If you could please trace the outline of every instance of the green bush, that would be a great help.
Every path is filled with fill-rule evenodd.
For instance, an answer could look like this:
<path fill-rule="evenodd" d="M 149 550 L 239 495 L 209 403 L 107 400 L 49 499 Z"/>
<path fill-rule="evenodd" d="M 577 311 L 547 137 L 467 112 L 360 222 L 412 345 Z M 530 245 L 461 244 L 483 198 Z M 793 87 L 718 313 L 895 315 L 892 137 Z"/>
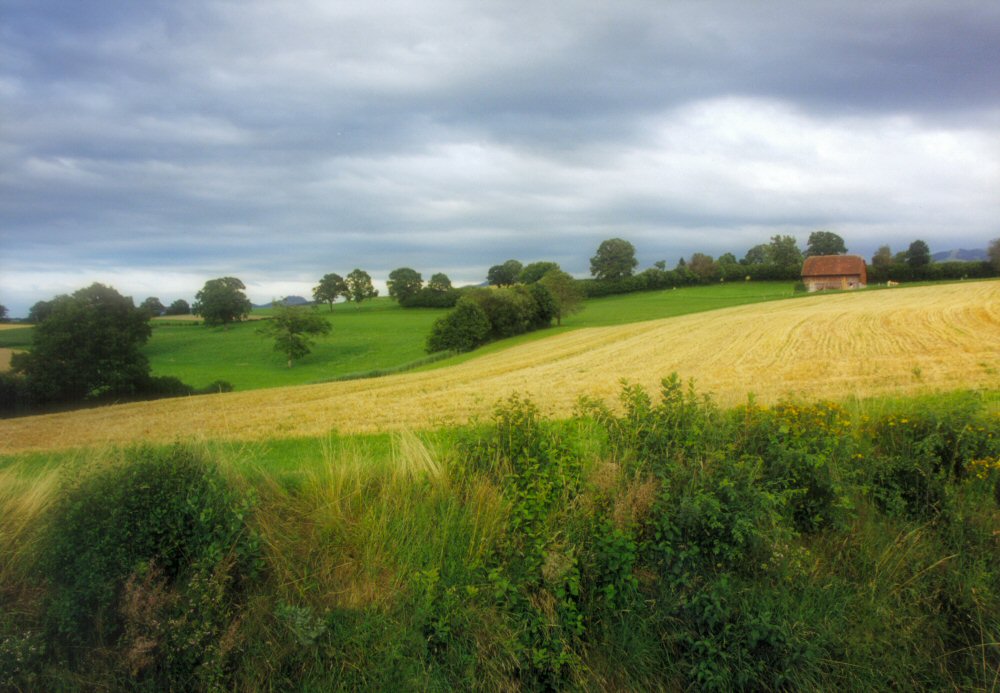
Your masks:
<path fill-rule="evenodd" d="M 732 451 L 738 456 L 757 461 L 763 469 L 762 480 L 769 488 L 783 496 L 787 514 L 799 532 L 813 532 L 846 522 L 851 502 L 840 476 L 847 468 L 856 448 L 850 418 L 844 408 L 832 403 L 801 404 L 785 403 L 768 409 L 762 408 L 751 402 L 732 413 Z"/>
<path fill-rule="evenodd" d="M 474 349 L 486 341 L 490 332 L 490 321 L 485 311 L 473 300 L 461 299 L 455 309 L 435 322 L 427 341 L 427 352 L 432 354 L 445 351 L 466 352 Z"/>
<path fill-rule="evenodd" d="M 227 651 L 226 631 L 233 623 L 241 595 L 258 570 L 258 539 L 246 522 L 251 500 L 234 490 L 213 465 L 185 447 L 165 449 L 139 448 L 126 452 L 123 462 L 85 472 L 66 489 L 52 509 L 40 543 L 40 576 L 48 587 L 47 620 L 53 642 L 73 662 L 78 647 L 98 645 L 120 649 L 127 678 L 152 681 L 174 689 L 206 686 L 222 678 Z"/>
<path fill-rule="evenodd" d="M 624 462 L 655 471 L 677 460 L 697 457 L 713 446 L 717 433 L 721 432 L 723 423 L 719 412 L 709 399 L 698 397 L 691 383 L 685 386 L 675 372 L 661 381 L 660 400 L 655 404 L 643 387 L 623 382 L 620 399 L 624 413 L 620 416 L 613 415 L 603 403 L 582 399 L 578 406 L 580 413 L 593 418 L 606 429 L 613 454 Z"/>

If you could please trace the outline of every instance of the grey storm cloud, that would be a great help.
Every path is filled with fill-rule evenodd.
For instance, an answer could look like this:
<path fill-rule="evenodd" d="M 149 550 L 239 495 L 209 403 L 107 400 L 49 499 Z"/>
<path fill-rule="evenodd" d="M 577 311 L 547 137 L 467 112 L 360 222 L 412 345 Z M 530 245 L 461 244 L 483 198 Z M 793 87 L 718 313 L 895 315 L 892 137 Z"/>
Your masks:
<path fill-rule="evenodd" d="M 984 246 L 1000 229 L 1000 5 L 976 1 L 802 2 L 383 2 L 377 3 L 228 1 L 98 2 L 4 0 L 0 39 L 0 301 L 22 315 L 30 303 L 99 279 L 136 294 L 172 291 L 189 298 L 208 277 L 237 273 L 267 298 L 282 289 L 305 291 L 322 273 L 364 267 L 378 277 L 399 266 L 451 273 L 456 281 L 481 281 L 487 267 L 508 258 L 556 260 L 575 274 L 586 275 L 589 256 L 604 237 L 632 239 L 644 264 L 702 252 L 739 254 L 777 232 L 804 238 L 817 227 L 836 230 L 856 253 L 924 238 L 935 249 Z"/>

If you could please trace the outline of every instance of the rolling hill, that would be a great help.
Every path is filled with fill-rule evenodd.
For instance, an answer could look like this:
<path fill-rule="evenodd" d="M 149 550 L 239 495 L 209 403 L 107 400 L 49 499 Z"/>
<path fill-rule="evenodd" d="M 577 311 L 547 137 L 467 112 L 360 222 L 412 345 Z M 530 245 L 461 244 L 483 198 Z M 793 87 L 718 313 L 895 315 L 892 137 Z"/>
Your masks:
<path fill-rule="evenodd" d="M 521 392 L 554 416 L 569 414 L 580 395 L 614 400 L 624 379 L 655 389 L 660 379 L 672 372 L 696 381 L 699 391 L 711 393 L 723 406 L 741 402 L 752 392 L 762 403 L 787 398 L 830 398 L 980 387 L 1000 389 L 1000 281 L 992 281 L 827 295 L 750 305 L 626 325 L 578 329 L 475 358 L 450 367 L 383 378 L 158 401 L 0 421 L 0 452 L 64 448 L 84 445 L 184 439 L 250 439 L 320 435 L 328 431 L 359 432 L 429 428 L 464 422 L 488 414 L 497 400 Z"/>

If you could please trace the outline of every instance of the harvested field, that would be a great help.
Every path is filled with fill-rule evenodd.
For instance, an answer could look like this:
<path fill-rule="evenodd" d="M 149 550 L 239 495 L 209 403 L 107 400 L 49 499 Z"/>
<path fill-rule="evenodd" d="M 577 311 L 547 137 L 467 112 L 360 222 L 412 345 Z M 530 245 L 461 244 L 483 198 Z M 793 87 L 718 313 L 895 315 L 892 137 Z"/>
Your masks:
<path fill-rule="evenodd" d="M 582 329 L 495 353 L 448 368 L 383 378 L 159 401 L 0 421 L 0 452 L 146 440 L 167 441 L 185 438 L 252 439 L 322 434 L 330 430 L 360 432 L 438 427 L 488 415 L 497 400 L 515 392 L 525 394 L 554 416 L 568 414 L 581 394 L 614 401 L 623 378 L 655 390 L 661 378 L 675 371 L 725 406 L 740 403 L 752 391 L 763 404 L 785 398 L 834 398 L 966 388 L 1000 388 L 1000 282 L 994 281 L 804 297 L 613 327 Z"/>

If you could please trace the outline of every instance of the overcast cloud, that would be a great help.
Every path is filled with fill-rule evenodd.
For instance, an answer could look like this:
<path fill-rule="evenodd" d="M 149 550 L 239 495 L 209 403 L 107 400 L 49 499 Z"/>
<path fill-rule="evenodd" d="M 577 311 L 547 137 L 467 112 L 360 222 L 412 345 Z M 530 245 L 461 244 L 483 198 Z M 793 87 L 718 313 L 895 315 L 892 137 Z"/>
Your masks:
<path fill-rule="evenodd" d="M 190 300 L 206 279 L 229 274 L 243 278 L 255 303 L 291 293 L 307 295 L 322 274 L 364 268 L 380 281 L 395 267 L 411 266 L 426 276 L 443 270 L 457 283 L 482 282 L 488 267 L 508 259 L 556 261 L 576 276 L 587 276 L 590 257 L 602 239 L 619 236 L 635 243 L 641 267 L 701 252 L 742 254 L 775 234 L 793 234 L 803 247 L 811 230 L 830 229 L 845 238 L 850 251 L 869 256 L 882 243 L 900 251 L 919 237 L 935 250 L 984 247 L 1000 230 L 1000 3 L 981 1 L 852 2 L 637 1 L 595 2 L 449 1 L 348 2 L 0 0 L 0 301 L 19 316 L 34 302 L 102 280 L 139 301 L 149 295 Z"/>

